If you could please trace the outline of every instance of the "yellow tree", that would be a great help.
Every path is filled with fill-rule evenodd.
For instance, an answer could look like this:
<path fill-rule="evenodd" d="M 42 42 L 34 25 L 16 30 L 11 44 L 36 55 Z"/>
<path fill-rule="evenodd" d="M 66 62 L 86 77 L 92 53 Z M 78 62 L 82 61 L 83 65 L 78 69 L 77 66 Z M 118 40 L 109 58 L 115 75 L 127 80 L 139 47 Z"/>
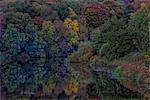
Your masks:
<path fill-rule="evenodd" d="M 68 96 L 69 95 L 77 93 L 79 90 L 80 85 L 78 81 L 73 79 L 71 79 L 70 81 L 69 79 L 67 86 L 66 84 L 65 92 Z"/>
<path fill-rule="evenodd" d="M 44 21 L 42 25 L 42 30 L 47 33 L 50 33 L 55 32 L 55 28 L 52 22 L 50 21 Z"/>
<path fill-rule="evenodd" d="M 66 34 L 69 38 L 70 41 L 68 42 L 72 44 L 76 44 L 78 41 L 79 28 L 79 24 L 77 20 L 75 20 L 77 19 L 73 20 L 70 18 L 66 18 L 64 22 L 64 24 L 67 28 L 67 30 L 68 30 Z"/>
<path fill-rule="evenodd" d="M 55 28 L 52 22 L 50 21 L 44 21 L 42 25 L 42 30 L 39 35 L 39 39 L 40 38 L 38 41 L 42 38 L 47 41 L 50 41 L 51 40 L 54 35 L 55 37 Z"/>
<path fill-rule="evenodd" d="M 48 84 L 43 84 L 43 92 L 46 94 L 51 94 L 53 89 L 54 89 L 55 85 L 50 79 L 47 83 Z"/>

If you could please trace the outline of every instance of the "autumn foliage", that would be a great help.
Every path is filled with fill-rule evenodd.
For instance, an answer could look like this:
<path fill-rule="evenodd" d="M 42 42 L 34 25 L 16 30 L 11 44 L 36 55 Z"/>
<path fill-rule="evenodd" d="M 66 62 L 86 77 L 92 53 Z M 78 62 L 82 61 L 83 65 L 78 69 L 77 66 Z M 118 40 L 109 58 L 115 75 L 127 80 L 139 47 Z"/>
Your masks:
<path fill-rule="evenodd" d="M 150 60 L 149 35 L 150 29 L 150 4 L 149 0 L 19 0 L 4 0 L 7 2 L 0 1 L 0 83 L 0 94 L 6 93 L 6 99 L 31 99 L 70 100 L 96 100 L 105 99 L 103 100 L 115 99 L 113 100 L 132 99 L 149 100 L 150 88 L 149 90 L 150 76 L 149 62 Z"/>

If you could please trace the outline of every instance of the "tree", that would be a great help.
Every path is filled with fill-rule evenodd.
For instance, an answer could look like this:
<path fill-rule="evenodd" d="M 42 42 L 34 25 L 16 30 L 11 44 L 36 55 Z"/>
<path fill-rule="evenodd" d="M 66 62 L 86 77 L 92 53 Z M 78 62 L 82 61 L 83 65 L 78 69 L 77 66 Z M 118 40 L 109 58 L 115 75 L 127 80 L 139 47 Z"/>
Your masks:
<path fill-rule="evenodd" d="M 95 83 L 91 83 L 86 86 L 86 91 L 88 95 L 88 98 L 92 97 L 95 98 L 99 98 L 100 94 L 99 87 L 98 89 Z"/>
<path fill-rule="evenodd" d="M 64 21 L 56 20 L 55 19 L 54 24 L 55 28 L 58 33 L 62 34 L 66 33 L 66 27 L 63 22 Z"/>
<path fill-rule="evenodd" d="M 65 89 L 65 93 L 68 95 L 74 94 L 78 92 L 79 90 L 79 82 L 77 80 L 73 79 L 69 80 L 67 85 Z"/>
<path fill-rule="evenodd" d="M 14 25 L 7 25 L 7 27 L 4 34 L 2 39 L 1 40 L 2 45 L 1 46 L 1 51 L 7 51 L 9 53 L 14 54 L 18 54 L 16 53 L 20 52 L 20 47 L 19 47 L 21 39 L 18 35 L 19 35 L 19 33 L 18 31 L 17 33 L 17 28 L 14 27 Z M 23 34 L 21 34 L 20 35 L 22 35 L 23 38 Z"/>
<path fill-rule="evenodd" d="M 31 3 L 27 4 L 26 2 L 14 1 L 16 2 L 11 2 L 9 3 L 7 8 L 6 11 L 11 11 L 12 10 L 18 12 L 27 13 L 33 17 L 38 16 L 40 14 L 39 11 L 38 11 L 34 8 L 35 7 L 30 4 Z M 39 4 L 38 7 L 40 7 Z"/>
<path fill-rule="evenodd" d="M 31 20 L 35 23 L 34 24 L 40 25 L 41 26 L 43 24 L 44 20 L 42 17 L 35 17 Z"/>
<path fill-rule="evenodd" d="M 126 21 L 125 23 L 124 19 L 118 19 L 115 17 L 113 17 L 100 27 L 100 32 L 95 34 L 95 39 L 93 39 L 94 45 L 96 49 L 102 56 L 104 56 L 109 59 L 112 59 L 121 57 L 129 53 L 130 52 L 135 50 L 135 45 L 133 43 L 134 36 L 130 33 L 127 30 Z"/>
<path fill-rule="evenodd" d="M 141 51 L 148 50 L 149 44 L 149 28 L 150 16 L 148 12 L 150 11 L 149 8 L 150 8 L 150 4 L 141 4 L 140 10 L 139 8 L 138 11 L 133 13 L 130 17 L 128 29 L 131 35 L 132 33 L 135 37 L 134 40 L 134 44 L 135 44 L 137 49 Z"/>
<path fill-rule="evenodd" d="M 79 29 L 79 25 L 77 20 L 73 20 L 69 18 L 67 18 L 66 20 L 65 18 L 64 25 L 66 25 L 68 32 L 67 30 L 67 35 L 69 38 L 69 42 L 72 44 L 76 44 L 77 43 L 79 39 L 78 38 Z"/>
<path fill-rule="evenodd" d="M 110 17 L 114 16 L 121 17 L 123 16 L 123 9 L 122 5 L 115 1 L 107 0 L 102 3 L 108 8 L 110 15 Z"/>
<path fill-rule="evenodd" d="M 147 8 L 144 7 L 149 7 L 148 5 L 146 6 L 143 5 L 144 8 L 139 9 L 138 11 L 132 14 L 129 21 L 128 20 L 129 24 L 124 18 L 118 19 L 115 17 L 113 17 L 100 27 L 100 32 L 96 33 L 95 34 L 95 39 L 93 39 L 94 44 L 95 48 L 101 55 L 111 59 L 121 57 L 127 54 L 132 51 L 132 52 L 137 51 L 142 51 L 147 49 L 148 47 L 148 35 L 149 31 L 148 27 L 149 17 L 147 12 L 148 12 Z M 139 41 L 141 42 L 138 42 Z"/>
<path fill-rule="evenodd" d="M 67 18 L 68 14 L 69 14 L 69 10 L 67 5 L 64 0 L 58 0 L 56 4 L 49 5 L 53 8 L 52 9 L 56 10 L 60 19 L 61 20 L 65 20 L 63 19 Z"/>
<path fill-rule="evenodd" d="M 62 54 L 60 50 L 59 46 L 57 42 L 57 33 L 54 34 L 54 29 L 53 32 L 50 28 L 52 28 L 51 23 L 45 24 L 44 30 L 39 30 L 38 26 L 33 24 L 34 23 L 26 22 L 26 23 L 25 27 L 21 27 L 22 29 L 23 30 L 18 30 L 18 24 L 22 25 L 21 22 L 16 19 L 17 24 L 15 24 L 14 20 L 11 19 L 7 25 L 6 31 L 1 40 L 2 43 L 1 48 L 2 51 L 7 51 L 11 56 L 11 58 L 12 62 L 4 64 L 0 69 L 1 78 L 8 90 L 8 92 L 13 92 L 19 87 L 23 87 L 27 91 L 36 91 L 39 86 L 39 85 L 44 84 L 49 80 L 46 79 L 52 80 L 54 84 L 57 81 L 58 77 L 58 67 L 59 67 L 61 62 L 62 62 L 61 56 Z M 28 60 L 25 59 L 26 55 L 28 56 Z M 21 60 L 24 59 L 24 61 Z M 23 20 L 22 18 L 21 21 Z"/>
<path fill-rule="evenodd" d="M 43 84 L 42 88 L 43 86 L 43 92 L 48 95 L 51 94 L 53 89 L 54 89 L 55 85 L 54 81 L 53 83 L 52 80 L 50 80 L 45 83 L 47 84 Z"/>
<path fill-rule="evenodd" d="M 91 63 L 93 58 L 94 60 L 92 49 L 92 45 L 91 47 L 90 43 L 82 43 L 84 44 L 80 44 L 78 51 L 75 52 L 70 55 L 67 59 L 67 65 L 71 68 L 68 68 L 72 70 L 71 73 L 75 72 L 79 73 L 80 76 L 79 77 L 83 80 L 79 80 L 80 83 L 80 81 L 85 82 L 87 80 L 89 80 L 91 76 L 90 77 L 91 73 L 91 67 L 92 69 Z"/>
<path fill-rule="evenodd" d="M 73 11 L 76 11 L 74 12 L 78 14 L 76 15 L 80 15 L 81 14 L 81 10 L 80 3 L 79 1 L 70 0 L 67 2 L 69 7 L 73 9 Z"/>
<path fill-rule="evenodd" d="M 15 27 L 16 27 L 19 32 L 24 32 L 24 27 L 26 27 L 26 25 L 32 23 L 32 21 L 31 17 L 28 13 L 16 12 L 7 12 L 6 15 L 6 23 L 9 24 L 13 24 L 14 26 Z"/>
<path fill-rule="evenodd" d="M 44 21 L 42 27 L 43 32 L 48 33 L 55 32 L 55 28 L 52 22 L 50 21 Z"/>
<path fill-rule="evenodd" d="M 28 34 L 18 32 L 14 25 L 8 24 L 7 28 L 2 40 L 1 40 L 3 44 L 1 49 L 7 52 L 11 55 L 11 58 L 12 62 L 2 65 L 1 70 L 0 68 L 1 74 L 1 78 L 4 82 L 4 84 L 7 88 L 9 93 L 10 92 L 14 92 L 16 88 L 22 84 L 24 84 L 25 88 L 28 89 L 30 88 L 33 92 L 35 90 L 37 86 L 41 83 L 42 80 L 41 77 L 44 73 L 42 70 L 43 69 L 39 63 L 44 63 L 40 61 L 37 60 L 32 62 L 33 61 L 27 61 L 32 57 L 39 57 L 42 51 L 42 48 L 39 48 L 42 46 L 37 45 L 35 41 L 35 39 L 36 35 L 33 39 L 32 42 L 28 41 L 28 42 L 26 41 L 34 31 L 34 27 L 33 29 L 30 25 L 30 31 L 28 28 Z M 26 60 L 25 56 L 28 56 L 28 59 Z M 39 72 L 38 74 L 38 70 L 41 70 L 41 73 Z M 22 62 L 22 59 L 24 59 L 24 62 Z M 34 85 L 31 84 L 33 81 Z M 21 54 L 25 53 L 24 54 L 24 55 Z M 38 64 L 36 65 L 35 63 L 36 63 Z M 28 87 L 27 85 L 28 83 Z M 18 59 L 19 58 L 21 59 Z M 29 63 L 26 63 L 27 62 Z"/>
<path fill-rule="evenodd" d="M 77 18 L 77 16 L 75 12 L 74 12 L 72 8 L 69 7 L 69 12 L 68 17 L 73 18 L 71 19 L 76 18 Z"/>
<path fill-rule="evenodd" d="M 104 5 L 100 3 L 96 2 L 96 3 L 87 4 L 87 6 L 83 9 L 82 14 L 86 19 L 86 22 L 89 27 L 91 27 L 95 28 L 99 26 L 105 22 L 108 18 L 109 17 L 109 13 L 107 7 Z"/>
<path fill-rule="evenodd" d="M 69 18 L 67 18 L 66 20 L 65 18 L 64 24 L 68 27 L 68 31 L 71 31 L 68 33 L 76 33 L 77 34 L 79 30 L 78 20 L 77 22 L 77 20 L 73 20 Z"/>

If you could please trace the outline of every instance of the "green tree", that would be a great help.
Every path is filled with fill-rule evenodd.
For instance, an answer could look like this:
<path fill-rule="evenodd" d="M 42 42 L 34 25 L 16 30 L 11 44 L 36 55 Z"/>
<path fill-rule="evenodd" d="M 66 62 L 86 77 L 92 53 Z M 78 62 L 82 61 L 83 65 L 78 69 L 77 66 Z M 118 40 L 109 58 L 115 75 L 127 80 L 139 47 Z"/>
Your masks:
<path fill-rule="evenodd" d="M 118 19 L 115 17 L 113 17 L 100 27 L 100 32 L 95 34 L 95 39 L 93 39 L 94 45 L 96 49 L 102 56 L 104 56 L 109 59 L 118 58 L 123 56 L 127 54 L 135 49 L 135 45 L 133 44 L 133 40 L 134 36 L 130 33 L 127 30 L 127 26 L 125 21 L 123 20 L 125 19 Z"/>
<path fill-rule="evenodd" d="M 142 4 L 139 10 L 131 15 L 129 21 L 128 31 L 131 32 L 129 33 L 134 35 L 134 42 L 133 42 L 136 46 L 136 48 L 140 51 L 148 50 L 149 44 L 149 37 L 150 33 L 149 28 L 150 16 L 149 12 L 150 12 L 149 8 L 150 10 L 150 4 Z"/>
<path fill-rule="evenodd" d="M 79 1 L 71 0 L 70 0 L 66 3 L 68 3 L 68 6 L 72 8 L 76 13 L 76 14 L 80 15 L 81 13 L 80 2 Z"/>
<path fill-rule="evenodd" d="M 69 11 L 67 3 L 63 0 L 58 0 L 56 4 L 53 4 L 49 6 L 53 8 L 52 9 L 56 10 L 58 14 L 59 18 L 59 19 L 64 20 L 66 17 L 67 19 L 67 17 L 69 13 Z"/>
<path fill-rule="evenodd" d="M 41 15 L 40 14 L 40 11 L 43 9 L 38 9 L 40 10 L 38 12 L 37 10 L 29 1 L 29 3 L 22 1 L 24 2 L 17 1 L 12 2 L 8 3 L 8 7 L 6 9 L 7 13 L 9 11 L 13 11 L 18 12 L 27 13 L 31 15 L 32 17 L 37 16 Z M 41 8 L 41 4 L 40 6 L 39 4 L 37 8 L 40 7 Z"/>
<path fill-rule="evenodd" d="M 9 24 L 13 24 L 14 26 L 15 27 L 16 27 L 19 32 L 24 32 L 24 28 L 27 27 L 25 26 L 31 23 L 33 23 L 31 17 L 28 13 L 16 12 L 7 12 L 6 15 L 6 23 Z"/>

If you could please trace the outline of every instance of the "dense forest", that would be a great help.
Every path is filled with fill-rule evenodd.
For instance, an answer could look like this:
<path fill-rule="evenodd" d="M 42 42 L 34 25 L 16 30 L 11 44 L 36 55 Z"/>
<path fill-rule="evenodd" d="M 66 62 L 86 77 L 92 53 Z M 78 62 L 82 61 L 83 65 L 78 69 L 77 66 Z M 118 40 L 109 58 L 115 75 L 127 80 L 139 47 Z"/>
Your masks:
<path fill-rule="evenodd" d="M 0 0 L 0 100 L 27 100 L 102 100 L 150 100 L 150 22 L 150 0 Z"/>

